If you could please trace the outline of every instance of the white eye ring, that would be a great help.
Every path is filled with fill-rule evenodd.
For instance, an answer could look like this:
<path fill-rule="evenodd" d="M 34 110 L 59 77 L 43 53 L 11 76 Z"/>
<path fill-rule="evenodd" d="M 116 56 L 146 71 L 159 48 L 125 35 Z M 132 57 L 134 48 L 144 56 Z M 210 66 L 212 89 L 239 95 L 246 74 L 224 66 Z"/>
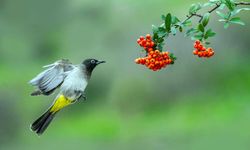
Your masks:
<path fill-rule="evenodd" d="M 95 60 L 91 60 L 91 63 L 94 64 L 95 64 Z"/>

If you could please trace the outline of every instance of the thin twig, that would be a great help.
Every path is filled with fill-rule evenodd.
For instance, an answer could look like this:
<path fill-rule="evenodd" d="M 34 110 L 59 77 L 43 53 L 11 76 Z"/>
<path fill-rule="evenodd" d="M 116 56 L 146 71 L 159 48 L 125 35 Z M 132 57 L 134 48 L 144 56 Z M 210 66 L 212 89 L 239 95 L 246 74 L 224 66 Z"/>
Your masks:
<path fill-rule="evenodd" d="M 216 6 L 212 9 L 209 11 L 207 12 L 210 13 L 211 13 L 217 9 L 221 6 L 221 2 L 220 4 L 216 3 Z"/>
<path fill-rule="evenodd" d="M 203 18 L 203 15 L 198 14 L 194 13 L 190 15 L 187 15 L 187 18 L 181 23 L 184 23 L 192 18 L 192 17 L 197 16 L 195 17 L 199 17 L 202 18 L 198 21 L 201 22 Z M 216 6 L 212 8 L 212 9 L 207 12 L 210 13 L 211 13 L 218 9 L 221 5 L 221 3 L 216 3 Z M 237 6 L 244 5 L 250 5 L 250 2 L 235 2 L 234 4 Z"/>

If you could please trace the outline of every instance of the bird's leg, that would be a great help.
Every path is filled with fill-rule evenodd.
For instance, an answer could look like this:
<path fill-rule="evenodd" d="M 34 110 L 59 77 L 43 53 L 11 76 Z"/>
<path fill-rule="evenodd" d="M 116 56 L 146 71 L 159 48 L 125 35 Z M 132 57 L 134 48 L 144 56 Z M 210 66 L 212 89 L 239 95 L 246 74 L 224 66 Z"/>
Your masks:
<path fill-rule="evenodd" d="M 86 94 L 84 93 L 83 92 L 79 99 L 85 101 L 87 100 Z"/>

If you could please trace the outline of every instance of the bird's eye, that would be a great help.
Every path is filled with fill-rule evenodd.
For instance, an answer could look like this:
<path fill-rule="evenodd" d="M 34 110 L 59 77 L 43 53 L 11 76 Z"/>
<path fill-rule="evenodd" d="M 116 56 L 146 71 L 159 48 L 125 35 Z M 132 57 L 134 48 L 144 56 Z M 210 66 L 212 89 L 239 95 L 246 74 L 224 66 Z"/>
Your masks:
<path fill-rule="evenodd" d="M 94 64 L 95 64 L 95 60 L 91 60 L 91 63 Z"/>

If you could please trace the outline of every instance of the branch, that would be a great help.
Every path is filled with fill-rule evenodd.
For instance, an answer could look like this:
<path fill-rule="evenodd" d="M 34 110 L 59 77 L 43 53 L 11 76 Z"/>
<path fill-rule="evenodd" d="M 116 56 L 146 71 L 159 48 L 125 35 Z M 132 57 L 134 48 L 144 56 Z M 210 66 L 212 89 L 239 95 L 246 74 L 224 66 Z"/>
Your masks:
<path fill-rule="evenodd" d="M 242 5 L 250 5 L 250 2 L 235 2 L 236 7 L 237 6 Z"/>
<path fill-rule="evenodd" d="M 201 15 L 194 13 L 195 14 L 187 15 L 187 17 L 182 23 L 186 22 L 187 21 L 193 17 L 195 16 L 198 17 L 202 18 L 198 21 L 201 22 L 203 18 L 203 15 Z M 216 3 L 216 6 L 207 12 L 210 13 L 211 13 L 218 9 L 221 5 L 223 3 Z M 244 5 L 250 5 L 250 2 L 235 2 L 234 4 L 237 6 Z"/>
<path fill-rule="evenodd" d="M 219 4 L 216 3 L 216 6 L 212 9 L 209 11 L 207 12 L 210 13 L 211 13 L 217 9 L 221 6 L 221 3 Z"/>

